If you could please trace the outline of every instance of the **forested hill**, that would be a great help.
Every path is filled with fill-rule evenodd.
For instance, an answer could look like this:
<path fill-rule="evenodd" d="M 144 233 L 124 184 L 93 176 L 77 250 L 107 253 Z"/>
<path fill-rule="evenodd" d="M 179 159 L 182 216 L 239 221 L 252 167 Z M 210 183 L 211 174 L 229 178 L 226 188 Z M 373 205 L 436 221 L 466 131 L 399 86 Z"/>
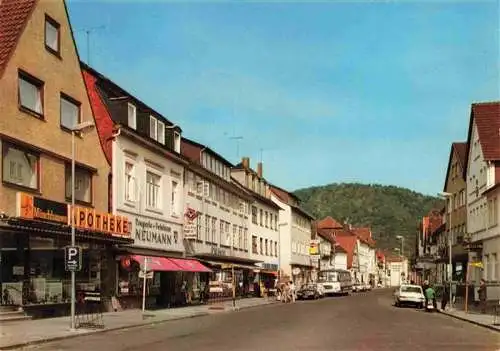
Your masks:
<path fill-rule="evenodd" d="M 354 226 L 370 226 L 378 247 L 390 249 L 401 245 L 395 236 L 400 235 L 405 236 L 405 250 L 414 251 L 418 223 L 421 217 L 427 214 L 430 209 L 443 206 L 443 201 L 436 197 L 427 196 L 408 189 L 394 186 L 372 185 L 353 183 L 344 183 L 338 184 L 334 183 L 329 185 L 300 189 L 294 192 L 302 201 L 303 207 L 319 219 L 329 215 L 342 223 L 347 221 Z"/>

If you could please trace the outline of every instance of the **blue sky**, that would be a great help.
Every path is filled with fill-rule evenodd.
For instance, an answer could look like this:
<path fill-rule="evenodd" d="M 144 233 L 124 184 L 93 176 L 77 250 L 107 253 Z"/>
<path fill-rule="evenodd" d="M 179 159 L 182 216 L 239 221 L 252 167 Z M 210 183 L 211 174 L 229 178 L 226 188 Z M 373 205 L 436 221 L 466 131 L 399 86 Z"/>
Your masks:
<path fill-rule="evenodd" d="M 433 195 L 442 190 L 451 142 L 466 139 L 471 102 L 498 100 L 499 96 L 499 9 L 497 1 L 316 2 L 260 2 L 244 3 L 199 1 L 195 2 L 163 1 L 69 1 L 68 6 L 81 58 L 87 61 L 87 45 L 84 30 L 91 27 L 89 64 L 181 126 L 185 136 L 208 145 L 236 164 L 241 156 L 249 156 L 253 167 L 263 157 L 264 175 L 268 180 L 289 190 L 335 182 L 353 182 L 391 184 Z M 238 151 L 234 136 L 242 136 Z"/>

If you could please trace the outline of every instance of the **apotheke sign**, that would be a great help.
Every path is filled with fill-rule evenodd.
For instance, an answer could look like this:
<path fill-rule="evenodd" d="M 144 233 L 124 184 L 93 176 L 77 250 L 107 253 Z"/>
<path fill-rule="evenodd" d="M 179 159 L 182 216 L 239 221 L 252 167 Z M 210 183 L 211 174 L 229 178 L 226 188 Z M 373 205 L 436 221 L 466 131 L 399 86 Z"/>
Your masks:
<path fill-rule="evenodd" d="M 149 248 L 158 250 L 173 251 L 183 251 L 182 232 L 182 225 L 153 219 L 145 217 L 134 216 L 128 215 L 131 225 L 131 233 L 134 240 L 134 246 Z"/>

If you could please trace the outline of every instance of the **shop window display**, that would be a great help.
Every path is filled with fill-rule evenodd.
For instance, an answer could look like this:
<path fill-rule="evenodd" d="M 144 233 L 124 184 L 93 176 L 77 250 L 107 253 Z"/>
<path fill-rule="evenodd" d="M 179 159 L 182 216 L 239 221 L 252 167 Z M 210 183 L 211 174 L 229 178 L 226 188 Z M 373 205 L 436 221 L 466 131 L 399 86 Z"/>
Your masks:
<path fill-rule="evenodd" d="M 0 269 L 1 301 L 3 305 L 29 305 L 46 304 L 69 303 L 71 294 L 71 279 L 70 272 L 65 272 L 64 257 L 64 247 L 70 244 L 69 238 L 65 236 L 39 236 L 20 233 L 1 233 L 0 238 L 0 255 L 1 265 Z M 82 263 L 82 270 L 76 273 L 76 291 L 101 291 L 101 269 L 104 246 L 93 242 L 77 241 L 77 245 L 81 247 L 83 252 Z"/>

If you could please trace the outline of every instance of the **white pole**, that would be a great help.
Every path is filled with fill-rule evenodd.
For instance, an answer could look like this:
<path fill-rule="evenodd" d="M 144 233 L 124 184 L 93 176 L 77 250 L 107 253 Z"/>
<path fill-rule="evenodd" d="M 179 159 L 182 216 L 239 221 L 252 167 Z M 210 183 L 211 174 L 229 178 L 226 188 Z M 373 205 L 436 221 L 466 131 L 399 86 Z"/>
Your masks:
<path fill-rule="evenodd" d="M 143 287 L 142 306 L 142 311 L 143 315 L 145 311 L 146 293 L 146 287 L 147 279 L 146 281 L 147 269 L 147 264 L 148 258 L 146 257 L 144 257 L 143 272 L 144 276 L 143 277 Z"/>
<path fill-rule="evenodd" d="M 75 225 L 74 221 L 75 195 L 75 131 L 72 131 L 72 146 L 71 169 L 71 209 L 70 213 L 71 217 L 71 246 L 75 247 Z M 75 273 L 76 273 L 73 269 L 71 272 L 71 318 L 70 327 L 73 331 L 75 328 L 75 314 L 76 292 L 76 278 Z"/>
<path fill-rule="evenodd" d="M 452 214 L 453 210 L 452 199 L 450 196 L 450 202 L 449 202 L 451 206 L 450 217 L 450 228 L 448 241 L 449 245 L 449 270 L 448 274 L 449 284 L 449 304 L 451 308 L 453 303 L 452 298 L 452 274 L 453 270 L 452 265 Z"/>

